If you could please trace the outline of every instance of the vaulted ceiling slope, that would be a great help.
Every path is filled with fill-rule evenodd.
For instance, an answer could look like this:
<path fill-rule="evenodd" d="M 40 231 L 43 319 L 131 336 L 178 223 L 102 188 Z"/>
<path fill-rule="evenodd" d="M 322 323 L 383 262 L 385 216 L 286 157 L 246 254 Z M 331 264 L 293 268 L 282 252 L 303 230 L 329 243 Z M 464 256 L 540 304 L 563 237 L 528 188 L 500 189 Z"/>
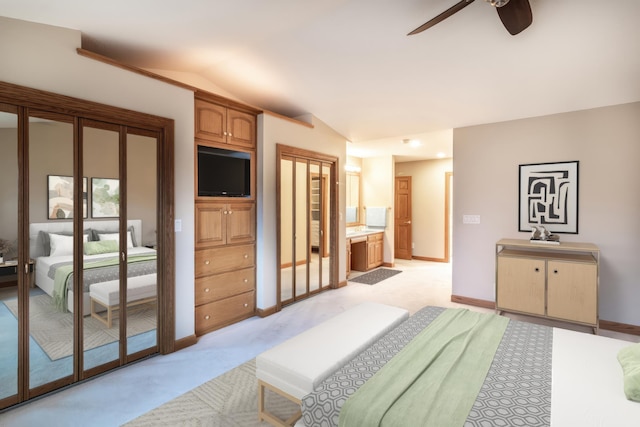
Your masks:
<path fill-rule="evenodd" d="M 459 0 L 326 0 L 313 2 L 294 0 L 191 0 L 185 1 L 151 0 L 90 2 L 85 0 L 0 0 L 0 15 L 81 30 L 84 48 L 145 69 L 187 72 L 200 75 L 247 103 L 293 117 L 312 113 L 348 139 L 357 142 L 441 131 L 452 128 L 638 101 L 640 97 L 640 1 L 634 0 L 530 0 L 534 20 L 530 27 L 513 37 L 503 27 L 493 6 L 482 0 L 476 1 L 444 21 L 418 35 L 407 36 L 408 32 L 455 4 Z"/>

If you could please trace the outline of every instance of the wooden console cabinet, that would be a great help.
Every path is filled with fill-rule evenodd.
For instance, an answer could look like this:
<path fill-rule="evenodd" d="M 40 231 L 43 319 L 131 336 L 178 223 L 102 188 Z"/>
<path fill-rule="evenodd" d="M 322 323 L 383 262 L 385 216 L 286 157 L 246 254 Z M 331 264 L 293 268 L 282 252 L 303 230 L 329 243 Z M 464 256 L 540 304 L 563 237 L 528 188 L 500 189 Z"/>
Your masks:
<path fill-rule="evenodd" d="M 198 196 L 198 181 L 196 176 L 195 201 L 195 331 L 198 336 L 255 315 L 256 263 L 255 245 L 256 233 L 255 174 L 256 144 L 256 118 L 258 111 L 210 94 L 197 93 L 195 100 L 195 151 L 197 160 L 198 145 L 248 152 L 251 156 L 251 196 L 242 198 L 230 197 L 212 197 Z"/>
<path fill-rule="evenodd" d="M 591 326 L 597 332 L 599 324 L 598 310 L 599 262 L 599 247 L 589 243 L 579 243 L 563 242 L 558 245 L 532 243 L 527 240 L 503 239 L 496 243 L 496 310 L 520 313 Z"/>

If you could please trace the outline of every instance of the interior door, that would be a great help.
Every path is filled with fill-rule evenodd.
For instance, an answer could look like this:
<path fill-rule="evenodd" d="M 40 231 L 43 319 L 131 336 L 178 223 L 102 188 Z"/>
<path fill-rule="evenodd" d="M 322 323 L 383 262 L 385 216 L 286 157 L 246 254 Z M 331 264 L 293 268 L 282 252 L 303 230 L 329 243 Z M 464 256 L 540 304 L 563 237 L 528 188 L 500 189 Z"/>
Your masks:
<path fill-rule="evenodd" d="M 395 177 L 395 203 L 394 234 L 395 248 L 394 246 L 395 258 L 412 260 L 412 227 L 411 204 L 411 177 Z"/>

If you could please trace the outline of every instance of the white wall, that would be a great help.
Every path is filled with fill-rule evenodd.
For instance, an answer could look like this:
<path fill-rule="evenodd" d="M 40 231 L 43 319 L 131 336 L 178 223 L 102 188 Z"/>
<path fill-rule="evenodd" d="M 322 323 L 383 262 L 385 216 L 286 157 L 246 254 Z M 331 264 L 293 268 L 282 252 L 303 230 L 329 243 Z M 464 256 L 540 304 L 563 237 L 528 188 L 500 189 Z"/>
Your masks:
<path fill-rule="evenodd" d="M 276 306 L 277 297 L 277 263 L 276 228 L 277 224 L 276 197 L 276 144 L 281 144 L 338 157 L 339 197 L 339 231 L 338 236 L 339 282 L 346 280 L 345 262 L 346 258 L 344 217 L 345 211 L 345 173 L 343 167 L 346 163 L 346 139 L 316 118 L 312 118 L 313 129 L 269 114 L 261 114 L 258 119 L 259 152 L 258 156 L 257 243 L 257 308 L 266 309 Z"/>
<path fill-rule="evenodd" d="M 395 163 L 396 177 L 403 176 L 410 176 L 412 188 L 412 234 L 414 246 L 412 256 L 437 259 L 445 258 L 444 234 L 445 230 L 445 178 L 447 172 L 452 172 L 453 163 L 452 159 L 441 159 L 437 160 L 430 160 Z"/>
<path fill-rule="evenodd" d="M 520 164 L 579 160 L 579 234 L 561 234 L 561 240 L 594 243 L 601 248 L 600 289 L 600 319 L 640 326 L 640 264 L 638 256 L 640 252 L 640 194 L 637 187 L 640 182 L 640 103 L 628 104 L 500 123 L 454 129 L 454 186 L 453 294 L 486 300 L 494 301 L 495 242 L 502 238 L 528 238 L 528 233 L 518 232 L 518 173 Z M 482 217 L 479 225 L 462 224 L 462 214 L 478 214 Z"/>
<path fill-rule="evenodd" d="M 388 264 L 393 265 L 394 261 L 394 231 L 393 227 L 394 211 L 394 160 L 392 156 L 383 156 L 379 157 L 362 159 L 361 182 L 362 193 L 361 200 L 364 208 L 363 213 L 362 223 L 366 223 L 366 207 L 387 207 L 387 223 L 384 235 L 384 247 L 383 262 Z"/>
<path fill-rule="evenodd" d="M 192 335 L 194 331 L 194 180 L 194 158 L 193 139 L 194 135 L 193 92 L 77 55 L 76 49 L 81 46 L 81 33 L 77 31 L 0 17 L 0 55 L 2 62 L 0 69 L 0 80 L 11 83 L 173 119 L 175 123 L 175 217 L 182 220 L 182 232 L 176 234 L 176 339 Z"/>

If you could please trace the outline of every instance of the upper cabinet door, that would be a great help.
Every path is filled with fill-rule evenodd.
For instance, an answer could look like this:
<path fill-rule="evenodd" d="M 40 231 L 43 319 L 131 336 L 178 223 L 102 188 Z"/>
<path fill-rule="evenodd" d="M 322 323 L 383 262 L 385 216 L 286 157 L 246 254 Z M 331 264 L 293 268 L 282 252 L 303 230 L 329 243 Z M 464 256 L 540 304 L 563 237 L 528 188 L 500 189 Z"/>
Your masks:
<path fill-rule="evenodd" d="M 195 137 L 210 141 L 223 143 L 227 143 L 227 136 L 226 108 L 221 106 L 197 99 L 195 101 Z"/>
<path fill-rule="evenodd" d="M 234 145 L 254 149 L 256 145 L 256 115 L 229 108 L 203 100 L 195 99 L 195 137 L 199 139 L 215 142 Z"/>
<path fill-rule="evenodd" d="M 256 144 L 256 119 L 255 115 L 250 114 L 231 109 L 227 109 L 227 129 L 228 143 L 249 148 L 255 148 Z"/>

